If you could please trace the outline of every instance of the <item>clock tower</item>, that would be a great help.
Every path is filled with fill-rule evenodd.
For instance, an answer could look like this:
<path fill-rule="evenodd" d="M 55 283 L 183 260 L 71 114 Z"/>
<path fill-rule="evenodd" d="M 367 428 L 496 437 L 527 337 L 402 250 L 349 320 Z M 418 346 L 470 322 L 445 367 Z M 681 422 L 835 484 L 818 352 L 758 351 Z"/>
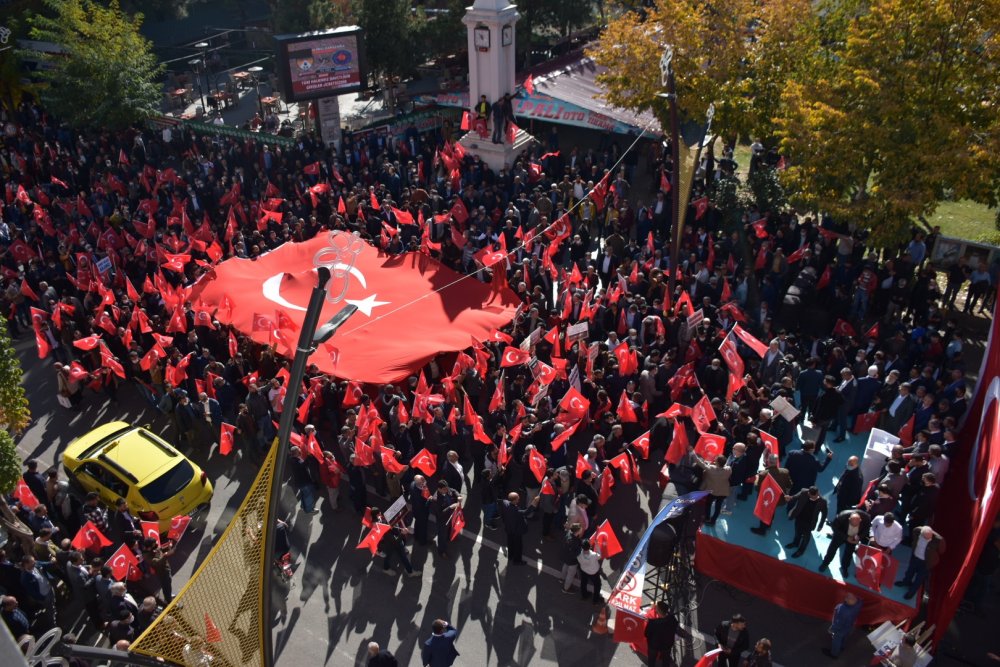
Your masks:
<path fill-rule="evenodd" d="M 485 95 L 490 105 L 507 94 L 515 95 L 515 25 L 520 16 L 515 5 L 506 0 L 476 0 L 468 9 L 463 19 L 468 31 L 469 75 L 469 110 L 475 119 L 474 105 L 479 101 L 481 95 Z M 533 141 L 532 137 L 522 130 L 518 132 L 512 144 L 505 135 L 501 144 L 493 144 L 491 140 L 493 124 L 491 112 L 489 120 L 489 133 L 484 140 L 474 129 L 465 135 L 461 142 L 468 152 L 477 155 L 495 171 L 511 164 L 515 155 L 523 150 Z"/>

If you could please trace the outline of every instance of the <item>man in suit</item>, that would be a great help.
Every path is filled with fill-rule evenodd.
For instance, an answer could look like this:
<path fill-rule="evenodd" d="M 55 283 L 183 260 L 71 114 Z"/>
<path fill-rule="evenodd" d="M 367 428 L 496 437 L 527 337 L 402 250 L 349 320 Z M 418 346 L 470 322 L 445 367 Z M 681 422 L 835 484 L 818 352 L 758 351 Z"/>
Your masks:
<path fill-rule="evenodd" d="M 872 365 L 867 370 L 867 376 L 857 380 L 857 391 L 855 395 L 854 406 L 852 412 L 854 416 L 867 412 L 871 407 L 882 386 L 882 384 L 878 377 L 879 371 L 878 366 Z"/>
<path fill-rule="evenodd" d="M 871 523 L 870 514 L 860 510 L 846 510 L 836 515 L 832 523 L 834 534 L 819 570 L 825 572 L 840 548 L 844 545 L 844 549 L 841 553 L 841 573 L 845 579 L 848 577 L 853 556 L 858 544 L 868 540 Z"/>
<path fill-rule="evenodd" d="M 857 506 L 861 500 L 863 481 L 859 465 L 859 457 L 851 456 L 848 460 L 844 471 L 841 475 L 834 489 L 834 493 L 837 497 L 836 514 L 840 514 L 844 510 Z"/>
<path fill-rule="evenodd" d="M 837 390 L 837 381 L 832 375 L 826 375 L 824 379 L 824 388 L 822 393 L 816 401 L 816 407 L 812 417 L 813 426 L 819 429 L 816 439 L 817 448 L 822 448 L 828 429 L 833 425 L 843 403 L 843 398 Z"/>
<path fill-rule="evenodd" d="M 793 496 L 787 494 L 784 499 L 791 503 L 791 510 L 789 514 L 795 525 L 795 532 L 793 540 L 785 545 L 785 549 L 796 548 L 790 557 L 797 558 L 803 555 L 811 540 L 811 534 L 813 530 L 821 530 L 828 515 L 828 504 L 821 494 L 816 486 L 811 486 L 807 489 L 803 489 Z"/>
<path fill-rule="evenodd" d="M 940 487 L 937 482 L 936 476 L 931 472 L 924 472 L 921 477 L 921 483 L 912 502 L 912 507 L 908 519 L 909 525 L 914 526 L 926 525 L 933 521 L 937 506 L 940 492 Z"/>
<path fill-rule="evenodd" d="M 523 536 L 527 531 L 528 526 L 525 515 L 529 512 L 529 508 L 521 509 L 518 505 L 520 498 L 519 493 L 511 492 L 500 508 L 500 514 L 507 538 L 508 552 L 508 561 L 515 565 L 525 565 L 523 558 Z M 537 507 L 541 499 L 540 494 L 535 497 L 530 505 L 531 509 Z"/>
<path fill-rule="evenodd" d="M 895 586 L 908 586 L 904 599 L 912 599 L 927 577 L 931 569 L 936 566 L 940 559 L 940 555 L 945 552 L 946 544 L 944 538 L 928 526 L 918 526 L 912 532 L 912 539 L 911 543 L 913 548 L 909 564 L 902 580 L 895 582 Z"/>
<path fill-rule="evenodd" d="M 436 619 L 432 625 L 432 636 L 426 640 L 421 651 L 421 660 L 424 667 L 451 667 L 460 654 L 455 648 L 454 644 L 457 637 L 457 630 L 446 621 L 442 619 Z"/>
<path fill-rule="evenodd" d="M 443 479 L 438 481 L 437 491 L 430 503 L 430 510 L 435 515 L 437 528 L 436 542 L 439 556 L 444 559 L 449 559 L 448 549 L 451 539 L 451 520 L 455 510 L 460 506 L 460 497 L 454 490 L 450 489 L 447 482 Z"/>
<path fill-rule="evenodd" d="M 644 633 L 648 648 L 648 667 L 655 667 L 659 661 L 666 667 L 670 667 L 672 660 L 671 655 L 679 627 L 678 621 L 675 615 L 671 613 L 668 605 L 662 600 L 656 603 L 657 617 L 647 621 Z"/>
<path fill-rule="evenodd" d="M 858 383 L 854 376 L 853 371 L 848 367 L 841 369 L 841 382 L 837 389 L 838 393 L 841 395 L 842 401 L 836 417 L 837 425 L 837 435 L 834 440 L 836 442 L 842 442 L 846 439 L 847 429 L 854 425 L 850 423 L 854 412 L 854 405 L 857 394 L 858 387 Z"/>
<path fill-rule="evenodd" d="M 756 484 L 759 493 L 763 481 L 766 476 L 771 476 L 779 485 L 784 495 L 791 487 L 792 481 L 787 469 L 778 467 L 779 460 L 776 455 L 770 455 L 767 466 L 764 470 L 758 473 Z M 751 532 L 763 536 L 768 532 L 770 526 L 761 521 L 757 527 L 751 528 Z M 785 505 L 785 496 L 783 495 L 778 499 L 778 506 Z"/>
<path fill-rule="evenodd" d="M 916 408 L 916 401 L 910 393 L 910 384 L 905 382 L 900 385 L 896 396 L 889 403 L 887 411 L 883 415 L 881 428 L 891 433 L 897 433 L 906 423 L 913 414 Z"/>
<path fill-rule="evenodd" d="M 808 439 L 803 442 L 801 449 L 790 451 L 786 457 L 785 465 L 791 477 L 792 484 L 788 494 L 795 495 L 801 490 L 815 484 L 819 473 L 825 470 L 833 459 L 833 452 L 828 450 L 826 457 L 821 464 L 815 457 L 816 443 Z"/>
<path fill-rule="evenodd" d="M 721 622 L 716 628 L 714 634 L 719 646 L 723 651 L 718 660 L 719 667 L 738 667 L 741 654 L 750 647 L 746 619 L 740 614 L 734 614 L 730 620 Z"/>
<path fill-rule="evenodd" d="M 806 414 L 812 414 L 814 409 L 814 405 L 823 385 L 823 372 L 817 368 L 821 360 L 815 357 L 810 357 L 806 362 L 807 369 L 801 371 L 796 381 L 796 388 L 799 392 L 802 409 L 802 417 L 805 418 Z"/>

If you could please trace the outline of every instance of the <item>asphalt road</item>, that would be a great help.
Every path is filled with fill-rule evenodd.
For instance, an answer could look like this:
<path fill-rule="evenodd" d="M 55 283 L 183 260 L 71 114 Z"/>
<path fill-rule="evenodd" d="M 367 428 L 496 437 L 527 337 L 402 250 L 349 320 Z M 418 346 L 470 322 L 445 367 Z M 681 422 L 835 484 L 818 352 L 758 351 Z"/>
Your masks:
<path fill-rule="evenodd" d="M 420 546 L 410 550 L 414 566 L 422 570 L 421 577 L 387 576 L 381 572 L 381 559 L 355 548 L 362 536 L 359 518 L 348 508 L 333 513 L 321 500 L 318 515 L 299 514 L 290 489 L 285 493 L 286 510 L 293 513 L 292 543 L 297 565 L 292 589 L 276 599 L 278 665 L 336 665 L 363 664 L 368 641 L 376 641 L 395 653 L 402 664 L 419 664 L 419 648 L 434 618 L 445 618 L 459 628 L 460 664 L 509 667 L 546 665 L 602 667 L 606 665 L 639 665 L 645 663 L 628 647 L 589 630 L 595 608 L 575 595 L 562 594 L 556 575 L 559 567 L 556 542 L 541 542 L 539 523 L 533 521 L 525 540 L 526 567 L 507 566 L 502 531 L 483 531 L 474 500 L 468 505 L 466 530 L 452 547 L 453 559 L 443 560 Z M 705 638 L 719 621 L 738 611 L 748 618 L 752 640 L 766 636 L 774 642 L 774 659 L 781 665 L 865 665 L 871 649 L 859 630 L 836 663 L 822 655 L 828 622 L 795 614 L 750 596 L 717 581 L 700 578 L 691 616 L 681 620 L 692 631 L 692 639 L 678 642 L 675 655 L 679 665 L 692 666 L 706 649 Z M 88 391 L 81 412 L 65 411 L 55 400 L 55 376 L 48 361 L 38 361 L 33 341 L 24 335 L 15 344 L 25 370 L 24 379 L 34 420 L 17 445 L 23 458 L 36 458 L 45 466 L 58 462 L 63 449 L 73 438 L 108 420 L 145 424 L 170 439 L 169 422 L 124 385 L 115 404 Z M 224 457 L 213 451 L 188 452 L 208 473 L 216 490 L 204 532 L 188 532 L 174 558 L 175 590 L 179 590 L 228 523 L 253 480 L 257 466 L 236 456 Z M 643 483 L 630 493 L 619 490 L 606 508 L 626 551 L 605 565 L 605 596 L 659 500 L 655 463 L 643 465 Z M 937 661 L 942 665 L 986 664 L 983 650 L 974 645 L 991 641 L 988 618 L 971 616 L 967 633 L 959 633 L 954 642 L 974 659 Z"/>

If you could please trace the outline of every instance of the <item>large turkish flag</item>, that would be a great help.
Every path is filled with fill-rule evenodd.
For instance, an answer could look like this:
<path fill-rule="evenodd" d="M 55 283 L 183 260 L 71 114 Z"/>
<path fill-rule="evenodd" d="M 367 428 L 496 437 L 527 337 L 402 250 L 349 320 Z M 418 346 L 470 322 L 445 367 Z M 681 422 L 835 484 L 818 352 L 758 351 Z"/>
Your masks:
<path fill-rule="evenodd" d="M 230 324 L 263 345 L 277 342 L 279 352 L 289 357 L 299 333 L 290 330 L 277 337 L 270 331 L 254 330 L 254 314 L 269 316 L 278 323 L 286 316 L 300 328 L 311 291 L 317 281 L 315 267 L 327 266 L 332 273 L 320 322 L 325 322 L 346 305 L 353 304 L 359 309 L 326 346 L 322 346 L 308 359 L 328 374 L 368 383 L 387 383 L 411 375 L 438 353 L 468 348 L 474 340 L 486 340 L 492 331 L 510 322 L 518 305 L 514 293 L 506 288 L 499 292 L 471 277 L 467 278 L 419 252 L 387 257 L 355 235 L 340 232 L 324 233 L 306 242 L 285 244 L 253 261 L 236 257 L 221 263 L 195 286 L 191 300 L 203 300 L 221 322 Z M 334 345 L 339 358 L 334 362 L 329 345 Z M 221 307 L 227 298 L 233 309 Z"/>

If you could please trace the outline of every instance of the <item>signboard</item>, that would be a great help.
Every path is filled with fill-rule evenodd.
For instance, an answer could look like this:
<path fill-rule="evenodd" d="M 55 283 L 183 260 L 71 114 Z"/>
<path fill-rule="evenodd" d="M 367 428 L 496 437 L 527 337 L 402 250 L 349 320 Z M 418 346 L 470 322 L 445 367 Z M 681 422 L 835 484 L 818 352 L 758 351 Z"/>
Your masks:
<path fill-rule="evenodd" d="M 704 314 L 703 309 L 700 308 L 687 317 L 686 324 L 689 332 L 694 332 L 701 324 L 704 318 Z"/>
<path fill-rule="evenodd" d="M 341 140 L 341 127 L 339 102 L 337 96 L 332 96 L 319 99 L 317 105 L 318 116 L 317 118 L 321 136 L 328 147 L 332 146 L 339 151 Z"/>
<path fill-rule="evenodd" d="M 511 100 L 515 117 L 522 119 L 533 119 L 580 127 L 605 132 L 611 132 L 621 134 L 636 134 L 642 129 L 598 112 L 592 111 L 549 96 L 540 94 L 528 95 L 522 92 L 518 97 Z M 467 109 L 470 108 L 467 92 L 421 96 L 417 99 L 419 103 Z"/>
<path fill-rule="evenodd" d="M 900 442 L 899 437 L 875 427 L 870 433 L 861 464 L 862 479 L 867 483 L 878 476 L 887 458 L 891 456 L 892 447 Z"/>
<path fill-rule="evenodd" d="M 349 26 L 326 31 L 276 36 L 275 40 L 278 53 L 278 72 L 281 89 L 286 102 L 296 102 L 328 97 L 361 90 L 367 87 L 367 74 L 362 46 L 362 33 L 358 26 Z"/>
<path fill-rule="evenodd" d="M 584 340 L 588 337 L 589 331 L 589 321 L 583 321 L 578 323 L 570 325 L 567 329 L 567 333 L 566 336 L 568 345 L 579 340 Z"/>
<path fill-rule="evenodd" d="M 111 270 L 113 266 L 110 257 L 103 257 L 96 262 L 96 267 L 101 274 L 104 274 Z"/>
<path fill-rule="evenodd" d="M 406 499 L 402 494 L 383 514 L 383 516 L 388 523 L 392 524 L 393 521 L 399 516 L 406 505 Z"/>

